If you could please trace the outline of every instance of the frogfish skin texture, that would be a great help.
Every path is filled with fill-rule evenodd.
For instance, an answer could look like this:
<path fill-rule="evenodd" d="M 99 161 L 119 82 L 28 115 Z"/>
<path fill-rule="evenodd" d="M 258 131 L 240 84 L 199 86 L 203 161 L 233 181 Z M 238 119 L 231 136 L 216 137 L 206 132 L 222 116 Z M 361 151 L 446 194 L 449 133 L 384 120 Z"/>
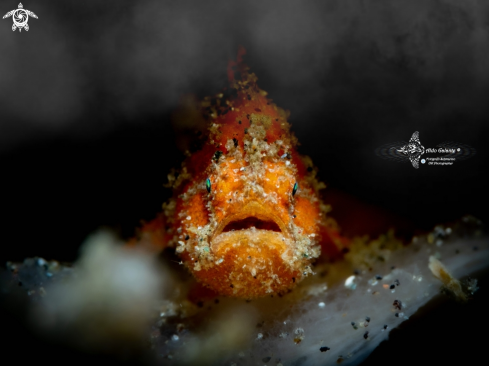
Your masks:
<path fill-rule="evenodd" d="M 331 258 L 339 255 L 346 242 L 340 235 L 335 221 L 326 215 L 330 207 L 321 202 L 319 190 L 326 187 L 316 179 L 316 170 L 310 158 L 301 155 L 296 151 L 297 141 L 287 121 L 288 113 L 273 103 L 257 85 L 257 77 L 241 62 L 245 50 L 241 47 L 236 61 L 230 61 L 228 68 L 229 87 L 213 98 L 206 98 L 200 103 L 199 112 L 209 122 L 202 147 L 184 161 L 178 174 L 170 174 L 169 179 L 174 195 L 163 207 L 163 212 L 152 221 L 142 226 L 138 240 L 157 248 L 173 247 L 187 268 L 200 283 L 221 295 L 245 298 L 251 298 L 286 292 L 294 287 L 305 277 L 314 273 L 311 264 L 319 257 Z"/>

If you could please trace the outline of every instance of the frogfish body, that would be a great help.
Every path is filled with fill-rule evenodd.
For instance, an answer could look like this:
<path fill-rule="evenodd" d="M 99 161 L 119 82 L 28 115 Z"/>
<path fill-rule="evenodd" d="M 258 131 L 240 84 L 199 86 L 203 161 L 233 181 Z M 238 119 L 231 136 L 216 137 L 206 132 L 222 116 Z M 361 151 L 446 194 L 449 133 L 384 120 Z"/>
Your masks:
<path fill-rule="evenodd" d="M 316 179 L 316 170 L 310 158 L 299 155 L 296 149 L 297 141 L 287 121 L 288 113 L 275 105 L 257 85 L 257 77 L 241 62 L 245 50 L 241 47 L 236 62 L 230 62 L 228 69 L 230 88 L 213 98 L 206 98 L 199 104 L 200 112 L 209 123 L 203 146 L 184 161 L 178 175 L 168 175 L 174 196 L 163 206 L 164 210 L 158 217 L 141 228 L 139 240 L 156 248 L 174 247 L 184 264 L 199 282 L 221 295 L 246 298 L 251 298 L 286 292 L 307 276 L 313 274 L 312 262 L 322 254 L 331 257 L 339 254 L 345 241 L 340 235 L 335 221 L 326 215 L 329 207 L 320 200 L 319 190 L 326 187 Z"/>

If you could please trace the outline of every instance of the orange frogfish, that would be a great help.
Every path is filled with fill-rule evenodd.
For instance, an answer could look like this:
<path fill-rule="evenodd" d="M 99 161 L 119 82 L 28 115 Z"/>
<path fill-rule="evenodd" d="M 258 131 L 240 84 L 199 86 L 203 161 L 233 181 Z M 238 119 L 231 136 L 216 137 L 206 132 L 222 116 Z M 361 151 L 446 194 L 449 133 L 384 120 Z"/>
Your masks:
<path fill-rule="evenodd" d="M 310 158 L 301 155 L 296 151 L 297 139 L 291 132 L 287 121 L 288 113 L 273 103 L 257 85 L 257 77 L 241 62 L 245 50 L 241 47 L 236 61 L 230 61 L 228 68 L 229 88 L 223 93 L 201 102 L 199 108 L 208 125 L 203 146 L 184 161 L 178 175 L 170 174 L 169 178 L 173 191 L 173 197 L 163 205 L 164 210 L 157 218 L 142 226 L 138 240 L 157 248 L 173 247 L 187 268 L 200 283 L 221 295 L 245 298 L 251 298 L 286 292 L 294 287 L 306 276 L 313 274 L 312 263 L 321 255 L 331 258 L 340 254 L 346 240 L 340 236 L 336 222 L 326 215 L 330 207 L 321 202 L 319 190 L 326 187 L 316 179 L 316 170 Z"/>

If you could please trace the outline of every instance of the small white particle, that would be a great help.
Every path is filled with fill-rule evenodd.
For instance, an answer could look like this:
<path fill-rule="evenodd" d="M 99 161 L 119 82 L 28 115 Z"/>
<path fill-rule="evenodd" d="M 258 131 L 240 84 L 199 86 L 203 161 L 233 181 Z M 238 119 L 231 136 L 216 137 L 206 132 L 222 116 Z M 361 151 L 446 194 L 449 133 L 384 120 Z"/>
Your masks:
<path fill-rule="evenodd" d="M 355 276 L 353 275 L 349 277 L 348 277 L 345 282 L 345 287 L 351 289 L 351 290 L 355 290 L 356 286 L 355 282 L 354 284 Z"/>
<path fill-rule="evenodd" d="M 262 333 L 258 333 L 256 340 L 259 340 L 263 338 L 263 334 Z"/>
<path fill-rule="evenodd" d="M 173 337 L 171 337 L 173 341 L 178 341 L 179 340 L 179 336 L 175 334 L 173 335 L 171 336 Z"/>
<path fill-rule="evenodd" d="M 372 286 L 374 286 L 379 283 L 378 282 L 374 277 L 374 279 L 371 279 L 367 282 Z"/>
<path fill-rule="evenodd" d="M 325 303 L 324 302 L 320 302 L 319 304 L 318 302 L 318 305 L 320 308 L 324 308 L 325 307 Z"/>
<path fill-rule="evenodd" d="M 187 220 L 191 220 L 191 216 L 187 216 L 186 219 Z"/>
<path fill-rule="evenodd" d="M 285 164 L 287 166 L 291 165 L 290 164 L 290 161 L 286 161 Z"/>

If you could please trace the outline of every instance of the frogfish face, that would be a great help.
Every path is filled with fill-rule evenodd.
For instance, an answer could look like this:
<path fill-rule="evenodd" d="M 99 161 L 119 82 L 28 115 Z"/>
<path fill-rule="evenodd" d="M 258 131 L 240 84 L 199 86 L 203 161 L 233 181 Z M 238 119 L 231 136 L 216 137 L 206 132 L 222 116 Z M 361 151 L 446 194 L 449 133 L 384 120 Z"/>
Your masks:
<path fill-rule="evenodd" d="M 206 98 L 200 104 L 199 111 L 210 122 L 203 147 L 187 158 L 177 176 L 169 175 L 174 191 L 173 198 L 164 207 L 164 217 L 168 244 L 175 247 L 182 260 L 198 281 L 219 294 L 237 297 L 250 298 L 285 292 L 291 289 L 303 278 L 312 273 L 312 261 L 320 255 L 325 242 L 332 246 L 337 244 L 330 233 L 334 230 L 334 221 L 326 217 L 327 206 L 321 203 L 317 193 L 323 186 L 315 178 L 316 171 L 309 158 L 300 156 L 296 150 L 297 139 L 290 133 L 286 113 L 266 98 L 266 93 L 258 88 L 255 75 L 248 72 L 245 66 L 239 64 L 241 81 L 230 77 L 231 89 L 212 98 Z"/>

